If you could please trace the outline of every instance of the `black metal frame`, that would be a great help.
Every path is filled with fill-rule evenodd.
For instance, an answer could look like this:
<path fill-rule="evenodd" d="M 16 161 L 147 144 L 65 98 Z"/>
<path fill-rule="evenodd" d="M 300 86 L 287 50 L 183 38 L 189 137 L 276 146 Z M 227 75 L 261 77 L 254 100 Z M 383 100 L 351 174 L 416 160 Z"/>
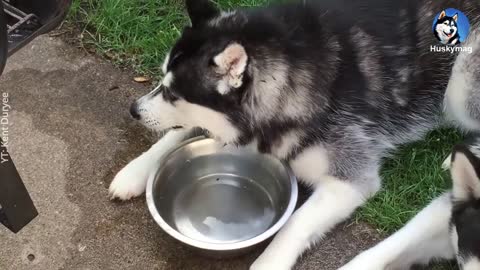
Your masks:
<path fill-rule="evenodd" d="M 16 234 L 19 231 L 39 214 L 38 213 L 33 203 L 25 186 L 22 181 L 8 152 L 2 140 L 0 138 L 0 222 Z M 2 2 L 0 0 L 0 74 L 2 74 L 7 59 L 8 51 L 7 26 L 6 17 L 4 13 Z M 0 100 L 4 101 L 3 94 L 0 94 Z"/>
<path fill-rule="evenodd" d="M 49 32 L 58 26 L 64 19 L 73 0 L 10 0 L 7 2 L 0 0 L 0 75 L 2 74 L 7 58 L 19 49 L 27 44 L 39 35 Z M 19 231 L 39 214 L 37 211 L 22 180 L 19 175 L 11 158 L 4 144 L 0 137 L 0 222 L 2 223 L 15 233 Z M 8 16 L 18 21 L 14 24 L 8 25 L 7 16 L 4 11 L 4 7 L 8 12 Z M 27 26 L 27 32 L 21 32 L 23 26 Z M 0 92 L 0 101 L 3 101 L 3 97 Z M 19 39 L 13 39 L 16 34 Z M 29 28 L 33 23 L 35 27 Z"/>
<path fill-rule="evenodd" d="M 19 175 L 11 158 L 3 144 L 3 143 L 0 139 L 0 206 L 1 204 L 0 213 L 0 222 L 2 223 L 14 233 L 18 232 L 38 215 L 37 211 L 22 180 Z"/>
<path fill-rule="evenodd" d="M 8 48 L 7 29 L 7 24 L 5 14 L 4 14 L 2 2 L 0 0 L 0 75 L 2 74 L 4 67 L 6 63 L 8 52 Z"/>
<path fill-rule="evenodd" d="M 39 35 L 47 33 L 56 28 L 65 18 L 73 0 L 10 0 L 9 2 L 12 7 L 24 14 L 23 21 L 28 21 L 28 16 L 37 18 L 41 24 L 40 28 L 20 41 L 9 45 L 8 54 L 11 55 L 18 50 L 30 42 Z M 0 0 L 1 2 L 6 0 Z"/>

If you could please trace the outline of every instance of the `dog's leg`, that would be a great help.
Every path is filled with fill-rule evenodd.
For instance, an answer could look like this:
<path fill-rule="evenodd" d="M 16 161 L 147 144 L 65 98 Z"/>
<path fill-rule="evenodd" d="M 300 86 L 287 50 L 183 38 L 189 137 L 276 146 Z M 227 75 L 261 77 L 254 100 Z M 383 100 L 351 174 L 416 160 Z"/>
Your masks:
<path fill-rule="evenodd" d="M 253 264 L 250 269 L 253 270 L 278 270 L 291 269 L 294 265 L 298 256 L 305 250 L 321 238 L 337 224 L 343 221 L 351 215 L 355 209 L 364 203 L 367 198 L 360 188 L 347 181 L 343 181 L 331 176 L 325 176 L 310 198 L 295 213 L 274 239 L 263 253 Z"/>
<path fill-rule="evenodd" d="M 146 152 L 135 159 L 128 164 L 119 172 L 118 172 L 110 186 L 109 191 L 110 197 L 113 199 L 117 198 L 121 200 L 127 200 L 140 195 L 145 192 L 147 181 L 151 174 L 156 172 L 160 159 L 176 145 L 184 140 L 191 130 L 185 129 L 180 130 L 171 130 Z"/>
<path fill-rule="evenodd" d="M 450 194 L 445 194 L 436 199 L 416 216 L 405 226 L 399 231 L 374 247 L 360 254 L 349 263 L 339 270 L 382 270 L 386 269 L 390 270 L 409 269 L 414 264 L 425 264 L 429 262 L 433 259 L 452 259 L 456 256 L 450 241 L 450 231 L 449 227 L 450 221 L 452 204 Z"/>

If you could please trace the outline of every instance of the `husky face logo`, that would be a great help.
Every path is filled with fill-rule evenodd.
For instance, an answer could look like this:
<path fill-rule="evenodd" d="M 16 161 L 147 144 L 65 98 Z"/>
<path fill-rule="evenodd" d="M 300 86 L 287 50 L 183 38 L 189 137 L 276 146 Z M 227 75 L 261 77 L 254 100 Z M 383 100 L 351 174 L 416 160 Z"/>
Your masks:
<path fill-rule="evenodd" d="M 451 172 L 453 183 L 453 193 L 454 207 L 452 215 L 452 243 L 457 253 L 457 258 L 460 266 L 465 270 L 480 269 L 480 177 L 480 160 L 465 147 L 461 146 L 457 146 L 452 158 Z"/>
<path fill-rule="evenodd" d="M 434 33 L 437 38 L 442 44 L 447 45 L 455 45 L 460 42 L 460 38 L 458 32 L 458 28 L 457 24 L 458 20 L 458 14 L 456 14 L 452 17 L 447 16 L 445 10 L 440 13 L 437 23 L 434 28 L 435 33 Z"/>

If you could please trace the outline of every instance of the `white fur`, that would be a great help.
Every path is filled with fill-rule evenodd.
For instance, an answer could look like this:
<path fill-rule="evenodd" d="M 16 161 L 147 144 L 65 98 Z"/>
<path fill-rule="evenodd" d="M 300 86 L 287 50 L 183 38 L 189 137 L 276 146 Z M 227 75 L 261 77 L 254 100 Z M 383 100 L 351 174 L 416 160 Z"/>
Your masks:
<path fill-rule="evenodd" d="M 215 138 L 227 143 L 235 141 L 239 135 L 239 131 L 229 120 L 225 115 L 203 106 L 193 104 L 181 99 L 173 103 L 173 104 L 164 100 L 163 95 L 157 95 L 153 96 L 154 91 L 143 97 L 137 101 L 138 105 L 138 111 L 141 115 L 141 120 L 144 125 L 156 131 L 161 131 L 174 126 L 181 126 L 187 128 L 201 127 L 210 131 Z"/>
<path fill-rule="evenodd" d="M 294 149 L 300 145 L 300 133 L 297 131 L 291 131 L 286 134 L 282 136 L 281 141 L 279 144 L 274 146 L 272 150 L 272 154 L 278 158 L 283 159 L 285 159 Z"/>
<path fill-rule="evenodd" d="M 166 74 L 167 72 L 167 68 L 170 58 L 170 54 L 169 52 L 166 56 L 164 61 L 162 65 L 162 70 L 163 74 Z"/>
<path fill-rule="evenodd" d="M 209 21 L 209 25 L 215 27 L 216 27 L 222 24 L 221 23 L 227 19 L 234 17 L 237 14 L 236 11 L 222 11 L 220 15 L 220 16 L 217 17 Z"/>
<path fill-rule="evenodd" d="M 361 192 L 349 183 L 326 175 L 322 177 L 321 184 L 303 206 L 298 209 L 262 254 L 253 264 L 249 270 L 286 270 L 292 268 L 300 254 L 321 238 L 337 224 L 343 221 L 350 216 L 357 207 L 364 203 L 365 199 Z"/>
<path fill-rule="evenodd" d="M 471 163 L 466 156 L 462 153 L 459 152 L 455 154 L 455 159 L 452 164 L 451 169 L 451 173 L 453 181 L 453 195 L 456 200 L 467 201 L 471 198 L 472 194 L 475 198 L 480 197 L 480 182 L 478 179 L 475 169 Z"/>
<path fill-rule="evenodd" d="M 309 148 L 305 150 L 301 153 L 294 159 L 290 163 L 292 169 L 297 177 L 306 183 L 310 185 L 315 186 L 322 181 L 323 175 L 326 175 L 328 173 L 329 163 L 328 154 L 325 148 L 321 145 L 317 145 Z"/>
<path fill-rule="evenodd" d="M 173 82 L 174 78 L 173 74 L 172 72 L 168 72 L 163 79 L 162 84 L 166 87 L 170 87 Z"/>
<path fill-rule="evenodd" d="M 480 268 L 480 260 L 477 258 L 474 257 L 469 260 L 463 265 L 463 270 L 479 270 Z"/>
<path fill-rule="evenodd" d="M 178 115 L 185 115 L 189 118 L 184 122 L 187 122 L 187 126 L 191 127 L 198 126 L 206 129 L 210 131 L 214 137 L 216 137 L 222 141 L 227 143 L 235 141 L 239 137 L 239 132 L 237 128 L 233 126 L 231 122 L 222 114 L 208 108 L 198 105 L 189 103 L 185 101 L 180 101 L 177 105 Z"/>
<path fill-rule="evenodd" d="M 253 91 L 252 98 L 245 105 L 249 111 L 250 116 L 252 117 L 253 121 L 260 122 L 267 119 L 270 119 L 276 115 L 281 106 L 280 99 L 282 95 L 281 88 L 286 85 L 288 77 L 288 68 L 286 64 L 280 61 L 272 61 L 266 64 L 268 65 L 260 70 L 256 69 L 254 64 L 251 65 L 253 70 L 253 78 L 254 82 L 252 84 L 257 86 Z M 269 72 L 265 74 L 265 70 L 269 70 Z M 254 105 L 256 102 L 257 106 Z"/>
<path fill-rule="evenodd" d="M 221 94 L 223 95 L 228 93 L 230 91 L 230 87 L 228 81 L 228 80 L 223 79 L 225 80 L 219 80 L 218 84 L 217 85 L 217 91 Z"/>
<path fill-rule="evenodd" d="M 442 164 L 442 169 L 447 170 L 449 170 L 450 169 L 452 156 L 450 153 L 449 156 L 446 158 Z"/>
<path fill-rule="evenodd" d="M 451 214 L 452 204 L 450 198 L 450 194 L 445 194 L 435 200 L 408 223 L 405 227 L 376 246 L 359 255 L 353 260 L 346 265 L 340 268 L 340 270 L 399 270 L 408 269 L 413 264 L 424 264 L 435 258 L 452 259 L 455 257 L 455 251 L 451 244 L 449 234 L 449 225 Z"/>
<path fill-rule="evenodd" d="M 473 119 L 468 115 L 468 110 L 464 109 L 468 101 L 474 80 L 469 72 L 462 72 L 455 63 L 453 70 L 452 76 L 447 88 L 445 98 L 445 109 L 449 117 L 453 117 L 453 120 L 461 123 L 463 127 L 469 129 L 476 130 L 480 129 L 480 123 Z M 466 57 L 466 54 L 460 54 L 457 59 L 457 64 L 462 56 L 462 55 Z"/>
<path fill-rule="evenodd" d="M 110 197 L 113 199 L 117 198 L 121 200 L 127 200 L 140 195 L 145 192 L 147 182 L 150 175 L 156 172 L 158 168 L 158 163 L 163 156 L 184 139 L 189 132 L 189 130 L 171 130 L 147 151 L 129 163 L 119 172 L 118 172 L 110 186 L 109 191 Z"/>
<path fill-rule="evenodd" d="M 303 119 L 312 115 L 312 113 L 317 112 L 321 110 L 327 106 L 327 100 L 319 103 L 311 102 L 310 97 L 311 92 L 309 90 L 312 86 L 313 79 L 310 70 L 312 70 L 310 67 L 306 66 L 302 69 L 296 70 L 292 76 L 292 80 L 295 85 L 290 89 L 291 93 L 285 94 L 285 98 L 282 98 L 285 104 L 283 104 L 281 109 L 282 109 L 287 117 L 294 119 Z"/>
<path fill-rule="evenodd" d="M 457 254 L 459 253 L 458 243 L 459 237 L 458 238 L 458 233 L 455 226 L 451 229 L 450 234 L 450 238 L 452 246 L 456 255 Z"/>
<path fill-rule="evenodd" d="M 474 73 L 469 68 L 472 64 L 472 55 L 466 52 L 462 52 L 458 55 L 453 67 L 452 74 L 446 90 L 444 104 L 446 115 L 458 124 L 461 128 L 473 130 L 480 130 L 480 121 L 474 119 L 469 115 L 468 104 L 469 100 L 472 96 L 472 92 L 476 91 L 475 83 L 477 79 Z M 474 51 L 480 50 L 480 30 L 473 31 L 472 29 L 467 40 L 463 46 L 472 47 L 473 52 Z"/>

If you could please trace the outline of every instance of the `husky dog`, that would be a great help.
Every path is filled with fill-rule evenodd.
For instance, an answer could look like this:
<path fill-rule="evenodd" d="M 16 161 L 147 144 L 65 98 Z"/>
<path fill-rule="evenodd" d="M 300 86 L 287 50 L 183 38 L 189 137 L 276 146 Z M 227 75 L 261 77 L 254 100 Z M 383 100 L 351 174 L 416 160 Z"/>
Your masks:
<path fill-rule="evenodd" d="M 157 170 L 158 161 L 172 146 L 181 141 L 192 127 L 205 128 L 215 138 L 223 143 L 252 147 L 263 153 L 269 153 L 289 163 L 298 179 L 315 190 L 313 194 L 296 212 L 250 269 L 291 269 L 303 251 L 320 240 L 335 226 L 346 219 L 379 190 L 381 183 L 379 172 L 381 161 L 399 145 L 420 139 L 442 122 L 443 108 L 461 126 L 477 128 L 480 124 L 476 95 L 480 85 L 480 50 L 476 50 L 480 43 L 474 31 L 464 45 L 473 47 L 473 53 L 444 54 L 430 53 L 430 46 L 437 42 L 431 33 L 431 22 L 435 11 L 451 6 L 466 11 L 472 22 L 473 29 L 479 29 L 480 2 L 474 1 L 446 0 L 427 1 L 361 0 L 327 0 L 280 4 L 264 8 L 241 9 L 223 13 L 209 0 L 187 0 L 186 5 L 191 22 L 171 50 L 163 64 L 164 79 L 158 87 L 132 104 L 131 115 L 149 128 L 158 131 L 174 128 L 149 150 L 120 171 L 110 186 L 111 197 L 125 200 L 143 194 L 149 175 Z"/>
<path fill-rule="evenodd" d="M 456 257 L 461 270 L 480 270 L 480 160 L 465 146 L 456 146 L 452 155 L 451 174 L 453 182 L 453 190 L 441 196 L 435 200 L 415 217 L 402 229 L 373 248 L 361 254 L 339 270 L 398 270 L 409 269 L 414 264 L 425 264 L 434 259 L 452 259 Z"/>
<path fill-rule="evenodd" d="M 459 36 L 457 23 L 458 19 L 458 14 L 456 14 L 452 17 L 447 16 L 444 9 L 440 14 L 436 23 L 434 27 L 434 33 L 437 38 L 442 44 L 447 45 L 457 45 L 460 41 L 460 36 Z"/>

